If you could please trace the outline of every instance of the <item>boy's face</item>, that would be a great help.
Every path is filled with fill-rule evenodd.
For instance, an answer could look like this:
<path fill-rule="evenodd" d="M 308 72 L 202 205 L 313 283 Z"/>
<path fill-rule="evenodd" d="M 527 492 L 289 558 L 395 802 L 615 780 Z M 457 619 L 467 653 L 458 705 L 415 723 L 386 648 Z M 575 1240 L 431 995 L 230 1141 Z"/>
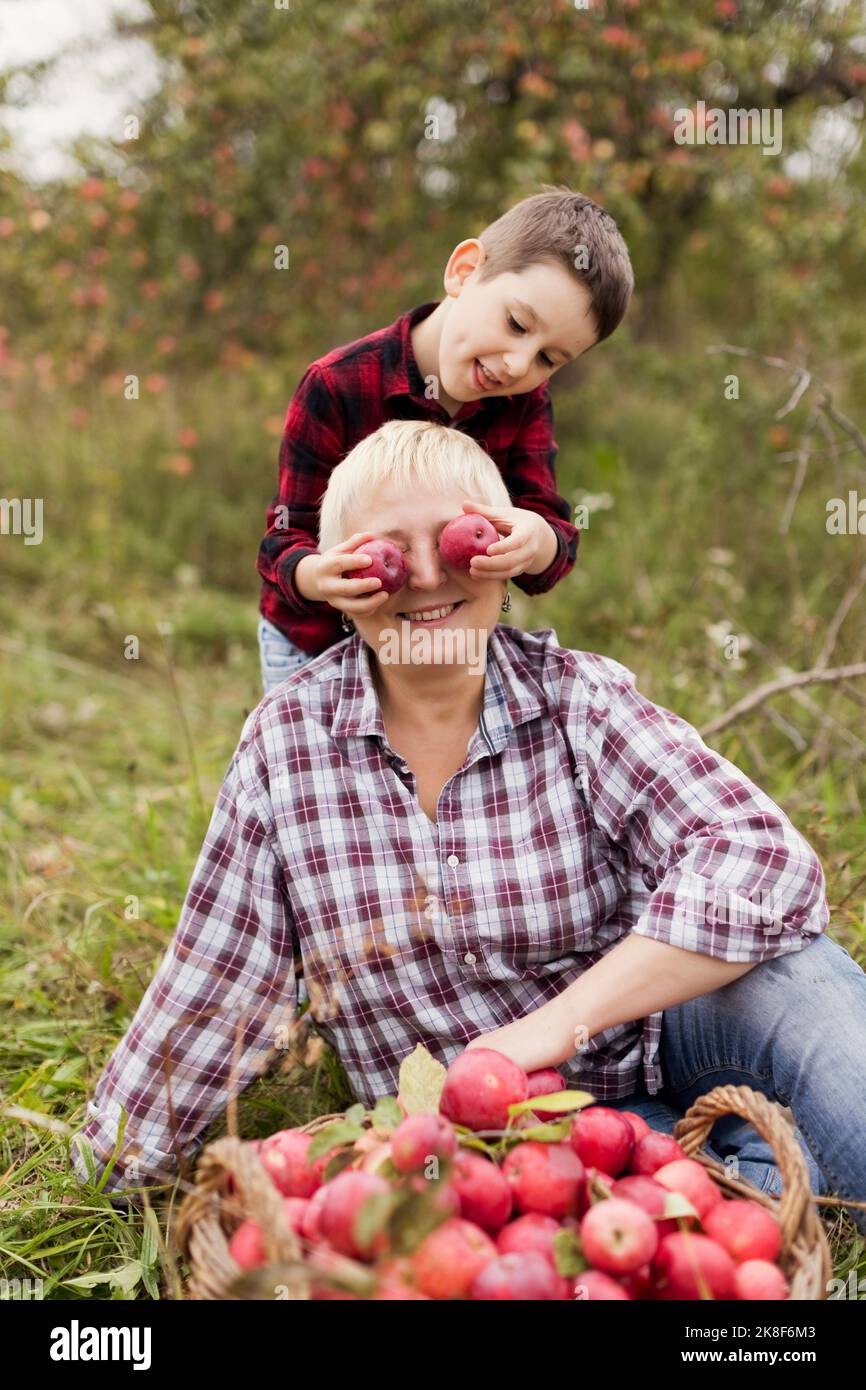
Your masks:
<path fill-rule="evenodd" d="M 453 400 L 463 402 L 489 395 L 523 394 L 536 388 L 567 362 L 587 350 L 596 340 L 596 324 L 589 291 L 560 265 L 536 262 L 519 273 L 506 272 L 480 284 L 479 277 L 485 254 L 482 243 L 469 239 L 454 249 L 443 280 L 449 299 L 449 311 L 443 325 L 439 348 L 439 371 L 442 390 Z M 486 368 L 498 382 L 486 377 L 481 367 Z"/>

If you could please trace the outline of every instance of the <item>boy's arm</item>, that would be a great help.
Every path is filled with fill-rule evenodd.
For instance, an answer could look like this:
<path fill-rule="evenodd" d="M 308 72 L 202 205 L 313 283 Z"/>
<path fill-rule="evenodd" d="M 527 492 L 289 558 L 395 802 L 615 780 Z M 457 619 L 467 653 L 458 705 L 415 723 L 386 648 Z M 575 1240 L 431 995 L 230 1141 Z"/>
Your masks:
<path fill-rule="evenodd" d="M 556 535 L 557 546 L 553 559 L 546 569 L 537 574 L 522 573 L 514 577 L 512 582 L 530 596 L 547 592 L 573 568 L 577 555 L 580 533 L 571 520 L 572 512 L 569 503 L 558 494 L 555 468 L 558 446 L 553 434 L 553 412 L 549 388 L 545 384 L 529 394 L 520 430 L 512 445 L 503 475 L 514 506 L 532 511 L 544 519 Z"/>
<path fill-rule="evenodd" d="M 278 1050 L 285 1049 L 297 1007 L 294 926 L 276 853 L 266 797 L 235 754 L 222 783 L 173 939 L 130 1024 L 103 1071 L 87 1109 L 87 1124 L 72 1140 L 72 1162 L 81 1181 L 88 1181 L 87 1167 L 76 1141 L 83 1136 L 92 1146 L 99 1180 L 116 1147 L 121 1105 L 128 1113 L 120 1151 L 103 1190 L 108 1193 L 177 1180 L 180 1162 L 196 1151 L 203 1131 L 225 1109 L 228 1101 L 271 1065 Z"/>
<path fill-rule="evenodd" d="M 314 613 L 330 606 L 322 601 L 308 599 L 301 594 L 293 580 L 296 566 L 305 555 L 318 553 L 319 505 L 331 472 L 345 454 L 342 413 L 315 363 L 306 370 L 289 405 L 279 451 L 278 491 L 267 510 L 267 529 L 258 553 L 257 569 L 262 578 L 276 586 L 291 610 L 301 613 Z"/>

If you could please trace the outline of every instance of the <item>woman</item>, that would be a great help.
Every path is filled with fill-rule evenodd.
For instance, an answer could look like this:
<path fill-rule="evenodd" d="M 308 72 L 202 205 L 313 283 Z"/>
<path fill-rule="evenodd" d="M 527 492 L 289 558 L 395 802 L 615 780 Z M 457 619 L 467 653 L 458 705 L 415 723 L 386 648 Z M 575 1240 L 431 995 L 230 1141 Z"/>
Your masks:
<path fill-rule="evenodd" d="M 396 1093 L 399 1063 L 420 1041 L 446 1065 L 466 1046 L 496 1047 L 530 1071 L 553 1065 L 603 1103 L 638 1111 L 667 1131 L 695 1097 L 722 1082 L 747 1083 L 792 1108 L 815 1191 L 866 1198 L 866 1113 L 860 1060 L 866 1053 L 866 975 L 829 936 L 823 872 L 815 853 L 777 806 L 682 719 L 638 694 L 629 669 L 597 654 L 561 648 L 551 629 L 529 634 L 497 623 L 506 586 L 443 563 L 437 537 L 469 496 L 501 508 L 509 499 L 496 466 L 471 438 L 439 424 L 391 421 L 360 443 L 334 471 L 321 506 L 320 546 L 354 548 L 374 534 L 396 538 L 410 573 L 401 591 L 352 600 L 356 633 L 293 672 L 250 714 L 220 791 L 173 941 L 123 1040 L 99 1080 L 84 1132 L 103 1166 L 115 1148 L 121 1105 L 129 1112 L 120 1157 L 106 1190 L 172 1177 L 216 1114 L 285 1048 L 303 982 L 318 1031 L 336 1048 L 359 1100 Z M 716 1157 L 736 1153 L 740 1174 L 768 1192 L 780 1190 L 772 1154 L 749 1126 L 725 1120 L 710 1136 Z"/>

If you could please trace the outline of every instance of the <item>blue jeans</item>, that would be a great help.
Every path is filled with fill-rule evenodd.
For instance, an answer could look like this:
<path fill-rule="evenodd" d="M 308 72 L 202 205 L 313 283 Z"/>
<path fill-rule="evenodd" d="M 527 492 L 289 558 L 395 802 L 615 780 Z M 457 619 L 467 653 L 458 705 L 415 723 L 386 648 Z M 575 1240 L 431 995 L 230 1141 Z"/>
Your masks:
<path fill-rule="evenodd" d="M 315 658 L 298 648 L 274 625 L 260 615 L 258 629 L 258 635 L 263 686 L 265 694 L 292 675 L 305 663 Z"/>
<path fill-rule="evenodd" d="M 866 1201 L 866 974 L 845 948 L 824 933 L 800 951 L 760 963 L 729 985 L 663 1011 L 660 1057 L 664 1088 L 653 1097 L 643 1087 L 628 1098 L 605 1102 L 613 1108 L 635 1110 L 654 1128 L 672 1133 L 675 1122 L 698 1097 L 719 1085 L 747 1085 L 790 1108 L 814 1193 Z M 782 1192 L 781 1176 L 769 1146 L 748 1122 L 733 1114 L 716 1122 L 707 1139 L 706 1151 L 721 1162 L 734 1153 L 739 1161 L 735 1174 L 771 1195 Z M 859 1230 L 866 1233 L 866 1210 L 846 1209 Z"/>

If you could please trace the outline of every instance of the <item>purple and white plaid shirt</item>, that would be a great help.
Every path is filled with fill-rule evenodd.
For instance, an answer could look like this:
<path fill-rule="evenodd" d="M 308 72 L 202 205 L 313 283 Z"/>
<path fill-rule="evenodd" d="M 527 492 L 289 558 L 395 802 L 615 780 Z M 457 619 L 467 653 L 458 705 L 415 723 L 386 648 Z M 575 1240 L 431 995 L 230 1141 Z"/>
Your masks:
<path fill-rule="evenodd" d="M 318 656 L 266 697 L 248 717 L 219 794 L 172 942 L 130 1025 L 100 1077 L 83 1131 L 103 1166 L 114 1149 L 121 1103 L 129 1113 L 122 1152 L 105 1190 L 165 1179 L 175 1171 L 165 1079 L 167 1056 L 177 1146 L 187 1156 L 195 1152 L 207 1127 L 236 1093 L 274 1062 L 297 1008 L 301 971 L 317 1029 L 337 1050 L 357 1098 L 367 1103 L 397 1091 L 399 1062 L 421 1042 L 447 1066 L 472 1038 L 518 1019 L 550 1000 L 631 932 L 720 959 L 759 962 L 806 947 L 829 923 L 823 871 L 817 855 L 777 805 L 730 762 L 709 748 L 691 725 L 636 691 L 634 673 L 614 659 L 561 647 L 552 628 L 529 633 L 498 624 L 489 637 L 482 712 L 464 764 L 443 787 L 434 824 L 417 801 L 414 776 L 388 743 L 365 642 L 356 634 Z M 561 1069 L 568 1081 L 604 1100 L 629 1095 L 644 1079 L 651 1094 L 663 1084 L 658 1055 L 662 1013 L 595 1034 Z M 123 1164 L 135 1143 L 140 1153 L 135 1182 L 123 1181 Z"/>

